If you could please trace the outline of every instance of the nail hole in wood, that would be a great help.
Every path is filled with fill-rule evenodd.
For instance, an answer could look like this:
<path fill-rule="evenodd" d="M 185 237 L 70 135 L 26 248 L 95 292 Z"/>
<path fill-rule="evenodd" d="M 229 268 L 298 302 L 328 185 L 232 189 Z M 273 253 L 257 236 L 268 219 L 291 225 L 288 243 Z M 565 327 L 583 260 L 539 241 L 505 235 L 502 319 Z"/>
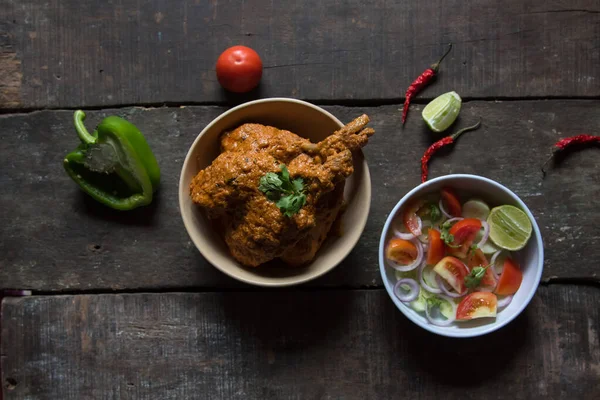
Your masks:
<path fill-rule="evenodd" d="M 98 244 L 89 244 L 87 247 L 88 251 L 95 252 L 97 252 L 101 250 L 102 246 Z"/>
<path fill-rule="evenodd" d="M 18 383 L 15 379 L 11 378 L 7 378 L 5 384 L 6 389 L 9 390 L 14 390 L 16 387 Z"/>

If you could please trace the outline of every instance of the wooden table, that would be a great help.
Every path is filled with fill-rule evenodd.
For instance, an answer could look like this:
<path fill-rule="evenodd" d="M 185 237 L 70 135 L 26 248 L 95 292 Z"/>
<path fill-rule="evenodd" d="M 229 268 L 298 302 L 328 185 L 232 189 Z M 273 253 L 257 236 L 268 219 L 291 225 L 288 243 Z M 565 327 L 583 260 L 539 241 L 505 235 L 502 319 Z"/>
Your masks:
<path fill-rule="evenodd" d="M 0 9 L 0 289 L 30 289 L 33 297 L 5 297 L 2 303 L 1 359 L 3 399 L 339 399 L 600 398 L 599 231 L 600 161 L 597 148 L 581 150 L 561 159 L 543 181 L 539 168 L 557 139 L 584 132 L 600 134 L 600 4 L 591 0 L 420 1 L 348 0 L 263 1 L 185 1 L 3 0 Z M 187 148 L 207 123 L 236 103 L 271 96 L 297 97 L 319 104 L 346 122 L 365 111 L 377 132 L 365 150 L 374 189 L 370 218 L 358 246 L 337 269 L 310 284 L 284 290 L 257 289 L 234 281 L 210 266 L 192 245 L 180 219 L 176 197 L 179 173 Z M 543 280 L 531 304 L 520 317 L 497 333 L 466 341 L 433 336 L 414 325 L 395 309 L 381 285 L 376 248 L 382 226 L 393 205 L 419 181 L 419 158 L 434 138 L 419 118 L 420 109 L 432 98 L 453 89 L 465 99 L 458 126 L 483 118 L 483 128 L 462 137 L 453 151 L 444 152 L 431 163 L 431 177 L 458 172 L 484 175 L 511 187 L 529 206 L 540 224 L 546 251 Z M 127 213 L 113 212 L 83 195 L 62 169 L 62 157 L 78 143 L 71 121 L 73 109 L 86 108 L 90 125 L 113 113 L 127 118 L 145 133 L 163 170 L 163 185 L 152 206 Z M 261 87 L 246 96 L 225 94 L 216 81 L 213 68 L 220 51 L 237 43 L 255 48 L 266 63 Z M 407 85 L 442 53 L 449 41 L 456 45 L 442 66 L 438 81 L 418 96 L 405 127 L 401 127 L 399 110 Z"/>

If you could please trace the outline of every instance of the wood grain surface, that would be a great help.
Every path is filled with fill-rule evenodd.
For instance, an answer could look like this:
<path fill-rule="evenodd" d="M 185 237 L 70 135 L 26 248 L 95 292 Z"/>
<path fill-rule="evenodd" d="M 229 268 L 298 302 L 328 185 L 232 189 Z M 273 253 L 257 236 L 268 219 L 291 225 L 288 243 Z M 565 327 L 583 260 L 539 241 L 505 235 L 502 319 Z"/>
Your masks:
<path fill-rule="evenodd" d="M 5 400 L 169 399 L 391 399 L 395 398 L 444 399 L 596 399 L 600 397 L 599 289 L 585 286 L 553 285 L 541 288 L 526 311 L 509 325 L 490 335 L 471 339 L 450 339 L 431 334 L 413 324 L 396 309 L 384 290 L 257 293 L 149 294 L 55 296 L 4 299 L 3 322 L 12 328 L 2 330 L 2 358 Z"/>
<path fill-rule="evenodd" d="M 0 6 L 0 107 L 19 109 L 131 105 L 234 102 L 240 98 L 229 96 L 219 87 L 213 68 L 218 55 L 230 45 L 244 44 L 255 48 L 264 60 L 265 72 L 261 87 L 254 94 L 262 97 L 285 96 L 324 101 L 401 100 L 409 83 L 440 56 L 449 42 L 455 43 L 455 49 L 442 65 L 440 81 L 421 95 L 427 99 L 452 89 L 467 98 L 545 97 L 600 97 L 598 67 L 600 60 L 600 4 L 592 0 L 507 0 L 500 2 L 451 0 L 447 1 L 323 0 L 289 1 L 255 0 L 242 1 L 202 0 L 141 2 L 137 0 L 55 0 L 43 2 L 32 0 L 4 0 Z"/>
<path fill-rule="evenodd" d="M 89 112 L 87 124 L 94 126 L 104 115 L 117 114 L 129 119 L 145 133 L 162 169 L 162 186 L 153 205 L 127 213 L 117 212 L 100 205 L 81 192 L 62 169 L 62 157 L 78 144 L 70 111 L 46 111 L 0 117 L 0 234 L 0 288 L 32 289 L 46 291 L 159 289 L 201 287 L 236 287 L 237 283 L 219 272 L 204 260 L 189 239 L 179 215 L 177 193 L 180 168 L 188 148 L 200 130 L 225 109 L 218 107 L 188 107 L 184 108 L 130 108 Z M 465 104 L 457 127 L 466 126 L 482 116 L 483 128 L 463 135 L 452 150 L 439 153 L 431 164 L 431 177 L 452 173 L 480 174 L 505 184 L 524 200 L 538 220 L 546 248 L 544 278 L 598 278 L 599 238 L 597 200 L 600 196 L 600 159 L 597 148 L 584 149 L 560 159 L 543 181 L 540 167 L 558 138 L 586 131 L 598 123 L 596 101 L 521 101 L 516 102 L 469 102 Z M 364 112 L 370 115 L 376 133 L 364 151 L 371 170 L 373 190 L 371 211 L 366 228 L 357 246 L 344 262 L 332 272 L 309 284 L 313 286 L 360 287 L 381 285 L 376 249 L 380 233 L 388 214 L 401 197 L 420 182 L 420 157 L 428 145 L 436 139 L 418 119 L 421 107 L 415 106 L 411 111 L 415 118 L 402 130 L 397 106 L 376 107 L 325 107 L 345 122 Z"/>

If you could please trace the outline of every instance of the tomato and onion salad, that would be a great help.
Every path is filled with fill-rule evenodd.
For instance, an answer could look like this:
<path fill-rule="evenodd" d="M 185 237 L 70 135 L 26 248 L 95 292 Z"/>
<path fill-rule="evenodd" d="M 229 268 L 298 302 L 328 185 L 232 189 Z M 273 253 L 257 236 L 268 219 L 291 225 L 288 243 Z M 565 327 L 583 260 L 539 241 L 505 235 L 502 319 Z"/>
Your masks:
<path fill-rule="evenodd" d="M 394 286 L 393 293 L 398 299 L 419 312 L 423 312 L 430 323 L 440 326 L 447 326 L 457 322 L 481 318 L 495 318 L 498 311 L 509 305 L 522 282 L 521 269 L 510 252 L 497 248 L 489 237 L 490 228 L 486 220 L 490 210 L 487 204 L 478 199 L 471 199 L 462 204 L 454 189 L 444 187 L 436 198 L 418 199 L 408 204 L 400 215 L 402 227 L 393 229 L 393 237 L 386 243 L 385 254 L 387 265 L 395 270 L 398 280 Z"/>

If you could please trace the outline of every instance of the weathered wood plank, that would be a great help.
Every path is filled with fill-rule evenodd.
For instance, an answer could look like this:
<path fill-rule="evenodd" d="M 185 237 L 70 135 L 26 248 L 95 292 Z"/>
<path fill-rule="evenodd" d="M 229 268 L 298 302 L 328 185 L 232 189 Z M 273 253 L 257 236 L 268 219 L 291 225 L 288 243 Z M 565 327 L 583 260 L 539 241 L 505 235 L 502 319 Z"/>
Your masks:
<path fill-rule="evenodd" d="M 78 143 L 69 112 L 41 112 L 0 117 L 0 287 L 53 291 L 62 290 L 207 287 L 227 287 L 238 285 L 205 262 L 190 241 L 179 216 L 177 190 L 180 169 L 188 147 L 201 129 L 225 109 L 217 107 L 187 107 L 150 109 L 134 108 L 89 112 L 88 123 L 95 124 L 105 115 L 116 113 L 129 119 L 145 132 L 162 168 L 164 180 L 155 205 L 128 213 L 115 212 L 100 205 L 81 193 L 62 168 L 62 157 Z M 599 236 L 596 199 L 600 197 L 600 161 L 596 147 L 571 154 L 542 181 L 540 169 L 556 139 L 598 127 L 597 101 L 525 101 L 520 102 L 469 102 L 464 105 L 460 125 L 467 125 L 479 116 L 483 117 L 483 129 L 463 135 L 451 152 L 442 152 L 431 164 L 431 177 L 449 173 L 471 173 L 483 175 L 505 184 L 523 198 L 538 219 L 546 247 L 545 276 L 598 278 Z M 414 120 L 402 131 L 398 105 L 372 108 L 327 107 L 331 112 L 347 122 L 364 111 L 370 115 L 377 133 L 364 151 L 370 166 L 374 191 L 370 217 L 361 240 L 353 252 L 335 271 L 310 284 L 318 286 L 369 286 L 381 284 L 377 261 L 377 245 L 382 227 L 389 212 L 401 197 L 420 182 L 419 159 L 433 137 L 418 119 L 420 109 L 412 109 Z"/>
<path fill-rule="evenodd" d="M 598 2 L 591 0 L 560 0 L 549 3 L 545 0 L 465 1 L 460 0 L 405 2 L 346 0 L 271 1 L 267 0 L 229 1 L 183 1 L 176 4 L 167 0 L 144 2 L 129 0 L 102 2 L 91 0 L 69 0 L 40 2 L 32 0 L 5 0 L 0 6 L 0 106 L 11 108 L 82 107 L 133 104 L 236 101 L 221 90 L 215 78 L 214 65 L 220 52 L 233 44 L 245 44 L 255 48 L 262 56 L 266 67 L 262 87 L 252 97 L 289 96 L 313 100 L 400 99 L 409 83 L 440 56 L 448 42 L 457 45 L 442 67 L 442 80 L 422 95 L 429 98 L 452 89 L 467 97 L 600 96 L 600 81 L 598 77 L 600 25 Z"/>
<path fill-rule="evenodd" d="M 525 313 L 502 330 L 484 337 L 465 340 L 447 339 L 430 334 L 413 324 L 395 309 L 384 290 L 363 291 L 291 292 L 56 296 L 6 299 L 3 308 L 2 359 L 5 400 L 62 399 L 66 400 L 105 399 L 316 399 L 327 398 L 372 399 L 410 398 L 433 399 L 538 399 L 597 399 L 600 395 L 600 316 L 598 306 L 600 292 L 596 287 L 560 286 L 542 287 Z"/>

